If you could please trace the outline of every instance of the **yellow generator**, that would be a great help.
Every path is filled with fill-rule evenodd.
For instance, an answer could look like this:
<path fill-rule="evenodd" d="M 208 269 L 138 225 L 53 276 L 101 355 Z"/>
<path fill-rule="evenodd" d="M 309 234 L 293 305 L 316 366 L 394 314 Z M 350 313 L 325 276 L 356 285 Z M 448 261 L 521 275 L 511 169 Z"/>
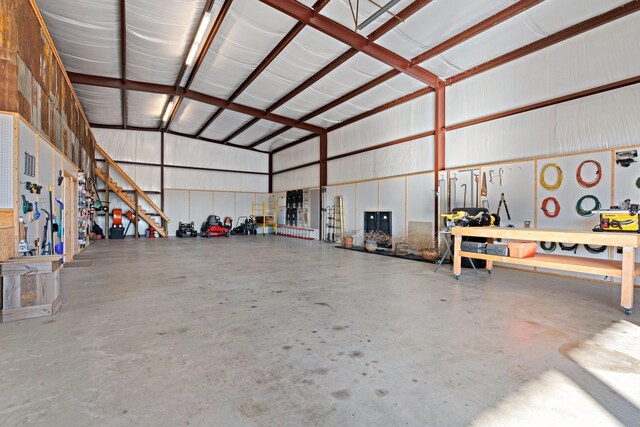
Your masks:
<path fill-rule="evenodd" d="M 619 206 L 613 206 L 609 209 L 597 211 L 600 216 L 600 221 L 593 231 L 599 231 L 636 232 L 640 233 L 640 221 L 639 204 L 630 204 L 630 200 L 626 200 Z"/>

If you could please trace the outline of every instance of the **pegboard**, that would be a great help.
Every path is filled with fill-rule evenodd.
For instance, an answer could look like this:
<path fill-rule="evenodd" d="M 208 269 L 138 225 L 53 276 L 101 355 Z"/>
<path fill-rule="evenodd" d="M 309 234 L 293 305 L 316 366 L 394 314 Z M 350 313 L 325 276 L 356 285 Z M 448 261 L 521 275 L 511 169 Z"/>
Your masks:
<path fill-rule="evenodd" d="M 480 168 L 481 181 L 483 175 L 486 176 L 487 196 L 481 198 L 484 207 L 488 207 L 490 213 L 497 213 L 500 206 L 499 214 L 502 228 L 510 225 L 521 228 L 525 226 L 525 221 L 530 221 L 530 226 L 535 228 L 535 161 L 527 161 Z M 506 204 L 500 205 L 500 201 L 503 194 Z M 511 218 L 507 214 L 507 207 Z"/>
<path fill-rule="evenodd" d="M 14 209 L 14 131 L 13 124 L 14 118 L 12 115 L 0 114 L 0 208 Z"/>

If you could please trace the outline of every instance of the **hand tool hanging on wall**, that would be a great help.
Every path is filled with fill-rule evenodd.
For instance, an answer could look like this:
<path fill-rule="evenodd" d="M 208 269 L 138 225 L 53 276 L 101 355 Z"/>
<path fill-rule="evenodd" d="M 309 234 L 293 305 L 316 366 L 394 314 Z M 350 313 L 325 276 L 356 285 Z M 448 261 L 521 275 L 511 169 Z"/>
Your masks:
<path fill-rule="evenodd" d="M 543 188 L 549 191 L 554 191 L 558 189 L 561 185 L 563 178 L 563 173 L 561 169 L 558 164 L 554 163 L 549 163 L 544 166 L 541 171 L 540 176 L 540 182 Z M 550 184 L 545 180 L 546 172 L 550 168 L 554 168 L 557 173 L 556 183 Z"/>
<path fill-rule="evenodd" d="M 493 176 L 495 172 L 494 170 L 490 170 L 489 173 L 489 182 L 492 183 L 493 183 Z"/>
<path fill-rule="evenodd" d="M 456 205 L 457 189 L 457 174 L 452 174 L 453 176 L 449 178 L 449 182 L 450 192 L 449 197 L 450 203 L 449 203 L 452 207 Z"/>
<path fill-rule="evenodd" d="M 578 167 L 576 174 L 576 178 L 580 186 L 585 188 L 589 188 L 593 187 L 597 185 L 601 179 L 602 168 L 600 163 L 594 160 L 584 160 Z M 587 164 L 594 164 L 596 167 L 596 178 L 591 181 L 585 181 L 582 177 L 582 168 Z"/>
<path fill-rule="evenodd" d="M 41 214 L 38 208 L 38 202 L 35 202 L 35 209 L 34 220 L 38 220 L 40 218 Z"/>
<path fill-rule="evenodd" d="M 54 232 L 57 231 L 57 224 L 54 223 L 55 221 L 53 206 L 52 188 L 51 184 L 49 187 L 48 185 L 49 199 L 49 210 L 51 214 L 50 242 L 50 246 L 53 247 L 54 243 Z"/>
<path fill-rule="evenodd" d="M 59 170 L 59 174 L 57 180 L 57 185 L 60 186 L 61 186 L 62 183 L 64 178 L 63 177 L 63 171 L 61 170 Z"/>
<path fill-rule="evenodd" d="M 45 209 L 41 209 L 46 215 L 45 225 L 44 226 L 42 242 L 40 247 L 41 249 L 41 255 L 51 255 L 51 246 L 49 241 L 48 243 L 48 234 L 49 222 L 51 221 L 51 217 L 50 212 Z"/>
<path fill-rule="evenodd" d="M 486 172 L 484 172 L 482 173 L 482 177 L 481 186 L 480 195 L 486 197 L 488 194 L 487 185 L 487 181 Z"/>
<path fill-rule="evenodd" d="M 499 176 L 499 184 L 502 188 L 503 184 L 504 174 L 504 169 L 502 168 L 500 168 L 498 172 Z"/>
<path fill-rule="evenodd" d="M 635 183 L 636 187 L 640 189 L 640 177 L 637 178 Z"/>
<path fill-rule="evenodd" d="M 22 195 L 22 201 L 23 199 L 22 208 L 23 214 L 26 214 L 33 211 L 33 204 L 26 199 L 25 195 Z"/>
<path fill-rule="evenodd" d="M 64 205 L 62 201 L 56 198 L 57 199 L 55 199 L 59 206 L 59 211 L 58 222 L 59 222 L 57 231 L 58 237 L 62 237 L 63 233 L 63 225 L 62 227 L 63 221 L 63 215 Z"/>
<path fill-rule="evenodd" d="M 478 207 L 479 203 L 480 180 L 480 175 L 478 174 L 472 173 L 473 176 L 472 179 L 476 186 L 472 185 L 473 190 L 472 195 L 472 204 L 474 207 Z"/>
<path fill-rule="evenodd" d="M 504 193 L 501 193 L 501 196 L 499 204 L 497 211 L 497 215 L 499 216 L 502 205 L 504 204 L 504 205 L 508 220 L 511 220 L 511 218 L 508 207 L 507 202 L 505 198 Z"/>
<path fill-rule="evenodd" d="M 594 215 L 594 211 L 600 210 L 601 204 L 597 197 L 591 195 L 581 196 L 576 205 L 576 210 L 579 215 L 585 217 L 589 217 Z M 582 205 L 585 200 L 591 199 L 595 204 L 594 208 L 590 210 L 584 209 Z"/>
<path fill-rule="evenodd" d="M 544 213 L 546 217 L 552 218 L 557 217 L 560 211 L 560 207 L 559 203 L 556 198 L 552 197 L 548 197 L 543 200 L 541 208 Z M 548 210 L 548 205 L 550 202 L 554 204 L 554 208 L 553 212 Z"/>
<path fill-rule="evenodd" d="M 460 187 L 464 187 L 463 208 L 466 207 L 466 203 L 467 189 L 467 184 L 465 183 L 460 185 L 462 186 Z"/>

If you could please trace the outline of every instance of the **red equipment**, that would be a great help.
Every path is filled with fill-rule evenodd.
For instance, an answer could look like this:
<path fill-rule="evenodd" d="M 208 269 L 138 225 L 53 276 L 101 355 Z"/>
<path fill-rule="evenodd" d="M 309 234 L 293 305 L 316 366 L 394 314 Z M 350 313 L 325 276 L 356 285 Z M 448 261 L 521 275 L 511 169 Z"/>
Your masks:
<path fill-rule="evenodd" d="M 207 238 L 217 236 L 222 236 L 229 237 L 230 233 L 230 230 L 232 226 L 231 221 L 227 222 L 226 219 L 224 226 L 219 216 L 214 215 L 210 215 L 205 222 L 204 221 L 201 227 L 201 232 L 203 236 Z"/>

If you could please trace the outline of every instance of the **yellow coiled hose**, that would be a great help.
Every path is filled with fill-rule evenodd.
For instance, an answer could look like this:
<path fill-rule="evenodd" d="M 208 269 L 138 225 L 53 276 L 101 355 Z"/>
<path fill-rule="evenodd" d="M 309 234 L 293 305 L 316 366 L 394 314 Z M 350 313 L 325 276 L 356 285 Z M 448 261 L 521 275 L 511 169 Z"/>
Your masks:
<path fill-rule="evenodd" d="M 562 182 L 563 178 L 563 173 L 561 169 L 558 164 L 554 163 L 549 163 L 544 166 L 541 171 L 540 176 L 540 183 L 546 190 L 553 191 L 557 190 L 560 186 Z M 555 168 L 557 173 L 557 179 L 555 183 L 551 184 L 547 183 L 545 179 L 545 174 L 548 168 Z"/>

